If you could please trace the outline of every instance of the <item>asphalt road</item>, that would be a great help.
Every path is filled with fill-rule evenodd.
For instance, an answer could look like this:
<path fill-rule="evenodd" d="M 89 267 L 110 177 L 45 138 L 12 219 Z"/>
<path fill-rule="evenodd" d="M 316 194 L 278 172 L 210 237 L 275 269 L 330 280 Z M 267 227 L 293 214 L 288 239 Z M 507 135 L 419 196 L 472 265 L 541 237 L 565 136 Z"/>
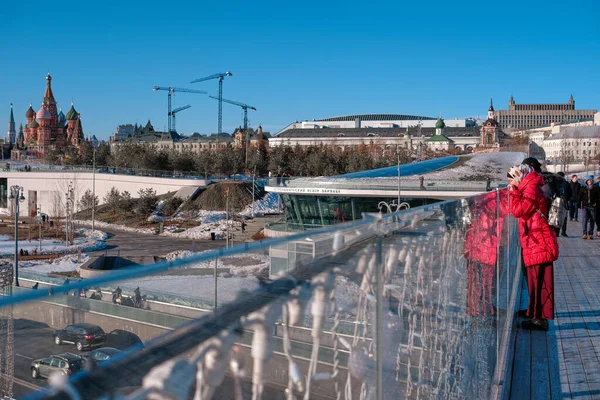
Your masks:
<path fill-rule="evenodd" d="M 79 354 L 74 345 L 67 344 L 59 345 L 54 344 L 52 337 L 53 329 L 42 323 L 17 318 L 14 322 L 15 356 L 15 378 L 13 390 L 13 397 L 20 400 L 35 391 L 42 389 L 47 383 L 46 379 L 32 379 L 30 365 L 34 359 L 43 358 L 54 354 L 71 353 Z M 227 375 L 224 381 L 212 398 L 231 399 L 235 397 L 233 379 Z M 264 399 L 278 399 L 283 398 L 283 388 L 265 387 Z M 245 381 L 242 386 L 243 398 L 252 398 L 251 382 Z M 122 390 L 126 393 L 133 391 L 136 387 L 130 386 Z"/>
<path fill-rule="evenodd" d="M 106 233 L 110 236 L 106 241 L 106 251 L 111 255 L 116 255 L 117 251 L 122 256 L 163 256 L 170 252 L 178 250 L 190 250 L 201 251 L 224 247 L 226 242 L 223 240 L 195 240 L 153 235 L 142 234 L 105 228 L 98 228 Z M 104 250 L 90 253 L 90 255 L 96 255 L 105 254 Z"/>

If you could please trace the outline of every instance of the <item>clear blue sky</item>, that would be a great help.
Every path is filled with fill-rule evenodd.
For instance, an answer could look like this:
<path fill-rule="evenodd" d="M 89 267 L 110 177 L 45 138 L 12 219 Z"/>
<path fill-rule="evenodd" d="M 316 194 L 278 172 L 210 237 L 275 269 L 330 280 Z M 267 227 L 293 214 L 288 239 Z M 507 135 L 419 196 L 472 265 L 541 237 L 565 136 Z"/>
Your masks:
<path fill-rule="evenodd" d="M 48 70 L 52 73 L 54 96 L 66 112 L 73 98 L 87 132 L 106 139 L 118 124 L 152 121 L 156 129 L 166 128 L 167 93 L 150 90 L 155 85 L 189 87 L 217 94 L 217 80 L 191 85 L 191 80 L 227 70 L 234 74 L 224 81 L 224 97 L 257 106 L 258 111 L 250 114 L 251 123 L 274 133 L 292 121 L 358 113 L 407 113 L 451 118 L 484 115 L 492 96 L 497 108 L 505 108 L 512 92 L 517 103 L 565 103 L 573 93 L 577 108 L 600 108 L 600 6 L 598 0 L 544 1 L 460 1 L 428 2 L 390 1 L 334 2 L 324 1 L 281 2 L 223 1 L 101 1 L 21 2 L 6 0 L 0 8 L 0 128 L 5 129 L 11 102 L 15 104 L 17 123 L 22 122 L 30 101 L 39 109 Z M 180 133 L 217 131 L 217 102 L 203 95 L 176 94 L 174 106 L 192 104 L 192 108 L 178 114 L 177 126 Z M 242 123 L 241 108 L 224 104 L 224 130 L 230 132 Z"/>

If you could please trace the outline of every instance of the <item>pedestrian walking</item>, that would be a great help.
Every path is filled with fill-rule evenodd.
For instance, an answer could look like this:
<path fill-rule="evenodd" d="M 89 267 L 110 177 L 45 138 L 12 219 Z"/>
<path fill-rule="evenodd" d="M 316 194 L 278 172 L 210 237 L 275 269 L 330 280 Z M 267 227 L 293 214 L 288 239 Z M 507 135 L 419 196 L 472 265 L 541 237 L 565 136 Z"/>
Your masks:
<path fill-rule="evenodd" d="M 597 178 L 596 176 L 596 181 L 595 185 L 598 191 L 598 199 L 596 203 L 595 215 L 596 227 L 596 237 L 600 239 L 600 176 L 598 176 Z"/>
<path fill-rule="evenodd" d="M 578 202 L 578 208 L 581 212 L 583 232 L 582 239 L 587 240 L 593 239 L 593 232 L 596 219 L 596 210 L 598 203 L 600 200 L 600 188 L 594 185 L 593 176 L 587 176 L 585 179 L 585 185 L 580 192 Z"/>
<path fill-rule="evenodd" d="M 568 208 L 568 201 L 572 196 L 570 184 L 564 179 L 565 175 L 564 172 L 558 172 L 557 174 L 561 179 L 559 182 L 559 194 L 562 198 L 566 207 Z M 560 231 L 560 235 L 564 237 L 568 237 L 566 231 L 567 229 L 568 213 L 565 213 L 565 216 L 560 228 L 555 228 L 555 232 L 558 237 Z"/>
<path fill-rule="evenodd" d="M 569 216 L 571 221 L 578 222 L 578 201 L 580 192 L 582 187 L 578 180 L 577 175 L 572 175 L 571 180 L 569 183 L 571 190 L 571 197 L 569 200 Z"/>
<path fill-rule="evenodd" d="M 243 219 L 241 224 L 242 232 L 243 233 L 245 233 L 246 225 L 246 223 Z"/>
<path fill-rule="evenodd" d="M 527 277 L 529 297 L 529 305 L 525 314 L 529 319 L 521 323 L 523 329 L 548 331 L 548 320 L 554 319 L 554 305 L 553 262 L 558 259 L 559 253 L 558 243 L 554 230 L 549 226 L 547 218 L 550 204 L 542 189 L 544 182 L 543 176 L 526 163 L 510 168 L 508 173 L 510 200 L 510 211 L 513 216 L 518 218 L 523 261 L 527 270 Z"/>

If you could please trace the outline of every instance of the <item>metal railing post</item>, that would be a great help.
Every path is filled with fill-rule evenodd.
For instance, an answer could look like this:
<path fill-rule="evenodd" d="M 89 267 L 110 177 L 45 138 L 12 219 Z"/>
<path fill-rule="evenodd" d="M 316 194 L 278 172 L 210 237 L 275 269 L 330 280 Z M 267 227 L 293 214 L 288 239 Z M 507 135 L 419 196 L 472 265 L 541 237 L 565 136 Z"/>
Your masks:
<path fill-rule="evenodd" d="M 382 221 L 382 217 L 378 215 L 377 228 L 376 255 L 376 365 L 377 369 L 376 386 L 377 400 L 383 400 L 383 331 L 384 324 L 383 319 L 383 244 Z"/>

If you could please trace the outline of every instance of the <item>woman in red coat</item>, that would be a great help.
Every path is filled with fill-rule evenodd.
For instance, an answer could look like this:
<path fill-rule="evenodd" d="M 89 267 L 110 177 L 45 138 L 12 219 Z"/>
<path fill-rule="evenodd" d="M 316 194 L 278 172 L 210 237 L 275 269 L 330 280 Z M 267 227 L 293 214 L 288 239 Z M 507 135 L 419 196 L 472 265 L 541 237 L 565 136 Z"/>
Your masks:
<path fill-rule="evenodd" d="M 532 319 L 522 323 L 522 327 L 526 329 L 547 331 L 548 327 L 548 320 L 554 319 L 553 261 L 558 259 L 559 252 L 557 239 L 554 230 L 549 226 L 547 219 L 549 208 L 549 201 L 543 193 L 541 189 L 544 184 L 542 175 L 534 171 L 529 165 L 521 164 L 510 169 L 508 173 L 510 194 L 510 213 L 519 220 L 520 236 L 524 263 L 527 269 L 527 274 L 529 297 L 529 305 L 526 316 Z"/>
<path fill-rule="evenodd" d="M 467 260 L 468 279 L 467 284 L 467 316 L 485 316 L 494 314 L 493 297 L 494 279 L 496 271 L 497 252 L 500 238 L 502 234 L 504 217 L 508 214 L 508 189 L 503 189 L 497 193 L 493 191 L 470 199 L 470 210 L 473 215 L 472 223 L 468 227 L 465 237 L 464 255 Z M 500 207 L 498 211 L 498 198 Z"/>

